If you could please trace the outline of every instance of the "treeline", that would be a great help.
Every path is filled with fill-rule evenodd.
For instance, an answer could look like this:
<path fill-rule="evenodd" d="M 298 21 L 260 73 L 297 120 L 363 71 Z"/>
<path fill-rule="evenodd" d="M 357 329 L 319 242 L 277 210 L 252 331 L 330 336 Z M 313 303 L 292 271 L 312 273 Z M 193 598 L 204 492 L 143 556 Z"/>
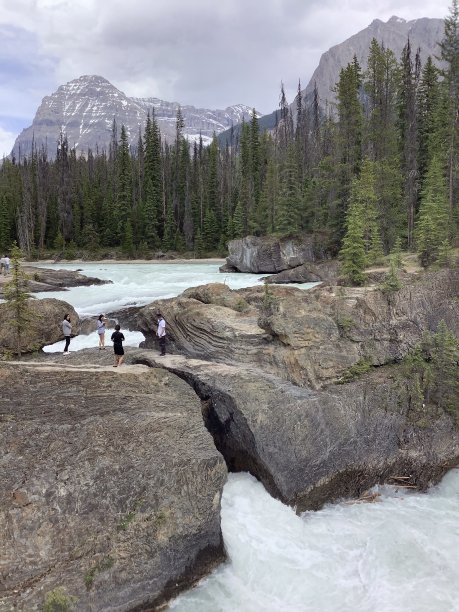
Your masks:
<path fill-rule="evenodd" d="M 374 39 L 370 45 L 367 71 L 363 72 L 356 59 L 342 70 L 336 88 L 336 105 L 322 109 L 316 90 L 309 101 L 298 94 L 294 113 L 281 90 L 278 125 L 272 133 L 260 132 L 255 111 L 250 122 L 243 124 L 238 141 L 220 148 L 216 139 L 206 148 L 201 142 L 191 145 L 183 136 L 184 123 L 179 109 L 174 143 L 163 143 L 154 114 L 150 115 L 136 147 L 129 147 L 125 128 L 114 123 L 109 150 L 78 157 L 62 133 L 54 160 L 49 159 L 45 150 L 34 150 L 27 159 L 5 160 L 0 170 L 0 250 L 17 240 L 22 250 L 29 255 L 51 249 L 76 249 L 121 248 L 128 256 L 154 250 L 193 251 L 197 254 L 224 251 L 227 240 L 249 234 L 291 234 L 301 231 L 317 233 L 328 252 L 341 255 L 344 272 L 355 282 L 359 282 L 359 270 L 396 248 L 417 249 L 425 266 L 445 260 L 459 224 L 459 9 L 454 0 L 440 47 L 443 70 L 438 69 L 430 57 L 422 67 L 419 50 L 413 50 L 408 40 L 400 59 Z"/>

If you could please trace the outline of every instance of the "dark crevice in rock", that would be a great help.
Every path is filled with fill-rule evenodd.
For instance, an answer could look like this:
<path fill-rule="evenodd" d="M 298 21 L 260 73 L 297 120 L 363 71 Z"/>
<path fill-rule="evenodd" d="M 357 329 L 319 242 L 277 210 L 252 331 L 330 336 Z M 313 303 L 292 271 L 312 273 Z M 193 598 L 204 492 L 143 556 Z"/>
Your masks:
<path fill-rule="evenodd" d="M 207 429 L 212 436 L 216 447 L 225 460 L 229 472 L 248 472 L 260 481 L 271 495 L 285 503 L 289 503 L 282 494 L 277 485 L 272 474 L 259 458 L 254 437 L 244 417 L 237 408 L 231 396 L 211 387 L 188 372 L 184 372 L 168 366 L 167 370 L 176 375 L 190 385 L 201 400 L 203 420 Z M 151 367 L 155 365 L 146 358 L 136 358 L 133 363 L 144 365 Z"/>
<path fill-rule="evenodd" d="M 213 388 L 190 374 L 170 369 L 191 386 L 201 400 L 203 419 L 206 427 L 211 434 L 217 449 L 223 456 L 226 462 L 229 472 L 248 472 L 260 481 L 272 496 L 286 503 L 271 473 L 261 461 L 258 455 L 255 438 L 244 417 L 237 408 L 231 396 Z"/>
<path fill-rule="evenodd" d="M 232 396 L 216 386 L 203 381 L 199 376 L 191 372 L 172 367 L 165 368 L 179 377 L 191 386 L 201 400 L 203 420 L 214 441 L 217 449 L 223 456 L 230 472 L 247 471 L 260 481 L 271 495 L 285 503 L 296 508 L 298 512 L 320 509 L 324 504 L 343 499 L 357 498 L 374 485 L 386 483 L 393 484 L 392 477 L 397 474 L 410 477 L 409 484 L 422 491 L 439 482 L 446 472 L 458 462 L 457 453 L 452 453 L 446 465 L 444 456 L 434 453 L 417 453 L 412 456 L 407 452 L 403 452 L 404 446 L 400 440 L 398 453 L 393 454 L 388 451 L 388 456 L 375 460 L 350 456 L 348 462 L 343 460 L 342 469 L 328 470 L 325 465 L 323 476 L 318 475 L 305 478 L 303 487 L 298 487 L 290 496 L 285 493 L 290 488 L 277 482 L 276 475 L 262 460 L 262 449 L 257 449 L 257 440 L 243 413 Z M 136 361 L 150 366 L 157 365 L 145 358 Z M 420 440 L 419 445 L 422 449 L 427 442 Z M 372 367 L 372 371 L 383 368 Z"/>

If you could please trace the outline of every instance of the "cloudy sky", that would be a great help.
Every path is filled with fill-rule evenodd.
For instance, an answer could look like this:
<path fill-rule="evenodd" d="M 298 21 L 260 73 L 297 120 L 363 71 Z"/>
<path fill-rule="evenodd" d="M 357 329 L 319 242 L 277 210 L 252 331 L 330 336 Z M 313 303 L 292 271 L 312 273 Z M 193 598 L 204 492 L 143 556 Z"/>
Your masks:
<path fill-rule="evenodd" d="M 387 21 L 393 14 L 406 19 L 425 17 L 446 17 L 450 0 L 289 0 L 0 0 L 0 156 L 10 152 L 15 138 L 23 128 L 29 126 L 43 97 L 52 93 L 58 86 L 83 74 L 102 75 L 129 96 L 154 96 L 167 100 L 209 108 L 222 108 L 238 102 L 253 106 L 263 114 L 277 108 L 280 82 L 284 82 L 289 99 L 293 97 L 299 78 L 305 87 L 324 51 L 367 26 L 375 17 Z"/>

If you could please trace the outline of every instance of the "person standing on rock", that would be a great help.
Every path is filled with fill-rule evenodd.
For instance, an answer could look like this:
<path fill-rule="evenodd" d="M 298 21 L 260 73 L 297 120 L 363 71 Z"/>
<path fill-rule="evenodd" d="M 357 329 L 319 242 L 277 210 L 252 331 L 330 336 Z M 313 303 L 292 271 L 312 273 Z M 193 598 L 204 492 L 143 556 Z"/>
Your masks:
<path fill-rule="evenodd" d="M 100 314 L 97 321 L 97 330 L 99 341 L 99 350 L 105 350 L 105 341 L 106 323 L 106 319 L 104 314 Z"/>
<path fill-rule="evenodd" d="M 158 313 L 157 336 L 159 340 L 160 351 L 160 356 L 165 356 L 166 352 L 166 323 L 161 313 Z"/>
<path fill-rule="evenodd" d="M 124 350 L 122 342 L 126 339 L 119 329 L 121 329 L 119 324 L 117 324 L 111 338 L 114 347 L 115 361 L 113 367 L 121 366 L 124 360 Z"/>
<path fill-rule="evenodd" d="M 67 313 L 64 317 L 64 318 L 62 322 L 62 328 L 63 334 L 65 338 L 65 347 L 63 353 L 64 355 L 68 355 L 70 351 L 69 350 L 70 338 L 71 340 L 72 326 L 70 320 L 70 315 Z"/>
<path fill-rule="evenodd" d="M 8 275 L 10 270 L 10 259 L 8 255 L 5 255 L 4 258 L 4 274 Z"/>

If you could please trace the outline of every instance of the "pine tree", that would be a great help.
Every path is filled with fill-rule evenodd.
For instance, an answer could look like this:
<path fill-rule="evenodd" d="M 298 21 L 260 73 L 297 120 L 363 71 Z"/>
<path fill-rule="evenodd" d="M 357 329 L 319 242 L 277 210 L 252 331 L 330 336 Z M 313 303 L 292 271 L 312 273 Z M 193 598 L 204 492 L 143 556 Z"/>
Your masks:
<path fill-rule="evenodd" d="M 29 306 L 28 302 L 30 295 L 27 291 L 28 277 L 24 272 L 21 266 L 22 253 L 15 242 L 11 249 L 12 279 L 4 285 L 4 297 L 9 307 L 12 317 L 9 324 L 14 332 L 16 343 L 16 351 L 19 358 L 22 352 L 22 340 L 25 330 L 29 328 L 34 319 Z"/>
<path fill-rule="evenodd" d="M 435 156 L 430 163 L 421 197 L 421 202 L 419 214 L 415 227 L 416 233 L 416 244 L 422 266 L 427 267 L 438 260 L 440 252 L 444 247 L 445 242 L 449 243 L 449 221 L 447 191 L 447 187 L 440 160 Z"/>
<path fill-rule="evenodd" d="M 116 205 L 117 227 L 117 238 L 120 243 L 123 239 L 127 220 L 131 218 L 132 206 L 132 174 L 131 163 L 128 139 L 126 128 L 123 124 L 121 128 L 120 140 L 117 151 L 117 166 L 118 170 L 117 181 L 117 198 Z"/>
<path fill-rule="evenodd" d="M 439 70 L 433 63 L 431 56 L 429 56 L 421 73 L 420 83 L 417 92 L 418 124 L 419 178 L 421 191 L 422 189 L 425 177 L 433 155 L 437 152 L 437 119 L 436 115 L 440 106 L 440 99 Z"/>
<path fill-rule="evenodd" d="M 407 247 L 411 248 L 413 241 L 414 221 L 417 208 L 419 179 L 418 172 L 418 146 L 419 142 L 418 135 L 417 92 L 420 75 L 420 51 L 416 52 L 415 65 L 412 60 L 410 40 L 409 39 L 402 52 L 401 67 L 401 85 L 399 89 L 398 112 L 398 121 L 401 159 L 404 177 L 404 194 L 407 223 Z"/>
<path fill-rule="evenodd" d="M 133 256 L 134 252 L 134 248 L 133 233 L 132 224 L 130 219 L 127 219 L 125 223 L 124 230 L 122 245 L 122 249 L 125 254 L 129 256 Z"/>
<path fill-rule="evenodd" d="M 366 264 L 365 243 L 363 235 L 364 229 L 364 212 L 361 199 L 351 197 L 350 203 L 346 215 L 346 232 L 339 255 L 341 262 L 340 270 L 344 277 L 353 285 L 362 285 L 365 281 L 365 276 L 363 272 Z M 353 190 L 357 189 L 357 179 L 354 179 Z"/>
<path fill-rule="evenodd" d="M 444 19 L 444 38 L 439 44 L 441 52 L 441 59 L 446 67 L 442 71 L 446 94 L 448 119 L 447 120 L 446 145 L 448 172 L 448 197 L 449 209 L 451 218 L 455 218 L 454 209 L 458 198 L 459 190 L 459 119 L 458 107 L 459 103 L 459 0 L 452 0 L 449 16 Z"/>
<path fill-rule="evenodd" d="M 402 194 L 402 178 L 396 127 L 397 107 L 397 96 L 399 73 L 397 62 L 392 51 L 386 48 L 373 39 L 371 43 L 367 70 L 364 83 L 369 105 L 368 134 L 365 145 L 367 157 L 378 164 L 375 166 L 376 178 L 376 189 L 378 196 L 379 217 L 381 222 L 381 235 L 385 252 L 389 251 L 397 236 L 401 234 L 405 218 Z"/>
<path fill-rule="evenodd" d="M 298 177 L 298 167 L 296 161 L 295 148 L 293 143 L 289 143 L 286 160 L 281 171 L 280 178 L 278 209 L 275 221 L 275 227 L 276 231 L 284 234 L 295 233 L 300 229 L 300 222 L 302 210 L 302 195 L 300 189 Z"/>

